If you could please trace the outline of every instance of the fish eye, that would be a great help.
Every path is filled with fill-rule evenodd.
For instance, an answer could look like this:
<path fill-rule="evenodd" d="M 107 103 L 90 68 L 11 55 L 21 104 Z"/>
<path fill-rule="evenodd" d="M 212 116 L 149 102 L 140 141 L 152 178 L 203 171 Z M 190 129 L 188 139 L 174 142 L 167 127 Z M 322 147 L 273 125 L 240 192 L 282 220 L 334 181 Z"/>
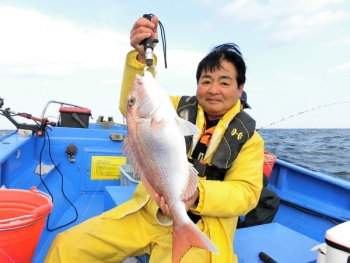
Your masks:
<path fill-rule="evenodd" d="M 129 106 L 133 106 L 135 104 L 136 100 L 134 97 L 131 97 L 129 101 Z"/>

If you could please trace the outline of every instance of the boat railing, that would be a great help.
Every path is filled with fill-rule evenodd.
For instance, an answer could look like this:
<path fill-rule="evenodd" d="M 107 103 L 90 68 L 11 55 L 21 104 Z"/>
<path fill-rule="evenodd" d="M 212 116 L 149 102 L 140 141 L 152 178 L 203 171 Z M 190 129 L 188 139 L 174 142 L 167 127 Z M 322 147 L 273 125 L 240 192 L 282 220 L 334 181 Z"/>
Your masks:
<path fill-rule="evenodd" d="M 46 111 L 48 107 L 51 103 L 61 104 L 62 107 L 64 105 L 71 106 L 79 108 L 84 108 L 84 107 L 73 104 L 68 103 L 64 102 L 57 101 L 53 100 L 49 101 L 48 101 L 44 107 L 43 112 L 42 110 L 41 118 L 44 118 Z"/>

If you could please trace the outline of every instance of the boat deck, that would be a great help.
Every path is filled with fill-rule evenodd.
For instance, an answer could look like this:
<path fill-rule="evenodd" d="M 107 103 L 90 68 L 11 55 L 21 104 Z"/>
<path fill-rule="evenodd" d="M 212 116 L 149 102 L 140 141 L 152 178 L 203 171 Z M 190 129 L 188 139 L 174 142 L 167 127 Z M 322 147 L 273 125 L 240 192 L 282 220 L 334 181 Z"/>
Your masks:
<path fill-rule="evenodd" d="M 135 187 L 120 186 L 120 181 L 116 178 L 95 178 L 92 170 L 98 166 L 94 160 L 98 156 L 98 160 L 107 161 L 109 157 L 115 157 L 119 160 L 126 157 L 121 157 L 122 141 L 111 140 L 111 138 L 125 136 L 125 126 L 102 126 L 97 124 L 85 129 L 75 129 L 60 127 L 47 131 L 51 138 L 46 141 L 41 138 L 14 133 L 10 136 L 2 138 L 0 146 L 0 183 L 8 188 L 29 190 L 31 186 L 35 186 L 40 190 L 46 192 L 50 191 L 53 197 L 54 208 L 50 215 L 49 225 L 51 229 L 68 223 L 75 219 L 76 213 L 72 206 L 64 197 L 65 194 L 78 210 L 78 216 L 74 222 L 55 231 L 44 229 L 32 263 L 42 263 L 53 239 L 60 232 L 126 201 L 131 197 Z M 277 159 L 269 183 L 268 187 L 278 194 L 281 200 L 280 208 L 272 224 L 237 230 L 234 247 L 237 255 L 246 263 L 262 262 L 258 256 L 259 252 L 264 252 L 279 262 L 300 262 L 310 263 L 316 261 L 317 251 L 310 251 L 315 245 L 324 242 L 324 236 L 327 230 L 342 222 L 350 219 L 349 205 L 350 181 L 339 178 L 326 174 L 309 170 Z M 57 166 L 44 175 L 40 177 L 35 171 L 40 163 Z M 78 150 L 75 156 L 75 162 L 71 162 L 67 156 L 66 149 L 72 142 Z M 113 168 L 118 164 L 110 163 L 106 167 Z M 44 186 L 43 181 L 48 188 Z"/>
<path fill-rule="evenodd" d="M 234 244 L 235 252 L 239 257 L 239 263 L 261 263 L 258 254 L 262 251 L 278 262 L 291 263 L 316 263 L 317 252 L 310 250 L 315 246 L 321 243 L 286 227 L 274 221 L 273 223 L 264 225 L 241 229 L 237 230 Z M 135 189 L 135 186 L 106 186 L 103 193 L 99 192 L 92 194 L 82 194 L 79 198 L 75 200 L 74 205 L 78 210 L 78 217 L 76 221 L 67 226 L 51 232 L 45 228 L 40 241 L 34 258 L 33 263 L 42 263 L 52 241 L 57 234 L 87 219 L 99 214 L 125 202 L 130 199 Z M 58 221 L 51 220 L 49 227 L 52 228 L 66 224 L 75 218 L 75 213 L 73 208 L 68 208 Z"/>
<path fill-rule="evenodd" d="M 235 252 L 239 257 L 241 263 L 259 263 L 263 262 L 259 258 L 259 253 L 263 252 L 278 262 L 291 263 L 316 263 L 317 253 L 316 251 L 311 251 L 312 248 L 321 243 L 286 227 L 278 223 L 272 223 L 263 225 L 240 229 L 237 230 L 234 244 Z M 136 190 L 134 186 L 111 186 L 105 188 L 105 211 L 121 204 L 130 199 L 132 194 Z M 119 190 L 120 187 L 123 187 L 123 191 Z"/>

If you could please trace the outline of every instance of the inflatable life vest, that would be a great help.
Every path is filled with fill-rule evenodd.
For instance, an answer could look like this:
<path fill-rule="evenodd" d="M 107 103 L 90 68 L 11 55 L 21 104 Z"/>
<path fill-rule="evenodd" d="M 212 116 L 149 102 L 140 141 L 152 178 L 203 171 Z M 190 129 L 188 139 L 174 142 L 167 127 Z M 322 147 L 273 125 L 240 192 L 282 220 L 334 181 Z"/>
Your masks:
<path fill-rule="evenodd" d="M 222 139 L 213 157 L 210 165 L 194 159 L 188 159 L 198 171 L 198 176 L 206 176 L 206 180 L 223 180 L 227 169 L 231 167 L 234 161 L 245 143 L 251 138 L 255 131 L 255 120 L 245 112 L 241 110 L 230 123 L 224 134 L 224 139 Z M 198 101 L 195 96 L 183 96 L 180 100 L 177 109 L 177 114 L 183 118 L 196 125 Z M 189 152 L 192 146 L 192 136 L 185 136 L 186 148 L 187 152 Z"/>

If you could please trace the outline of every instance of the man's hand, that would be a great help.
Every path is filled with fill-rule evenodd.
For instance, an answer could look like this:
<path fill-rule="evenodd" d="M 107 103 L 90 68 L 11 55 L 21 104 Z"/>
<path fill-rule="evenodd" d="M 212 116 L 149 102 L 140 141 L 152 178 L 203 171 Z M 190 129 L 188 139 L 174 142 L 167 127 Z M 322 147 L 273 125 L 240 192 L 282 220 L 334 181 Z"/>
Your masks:
<path fill-rule="evenodd" d="M 191 207 L 196 207 L 199 199 L 199 191 L 197 187 L 195 191 L 193 194 L 189 199 L 185 200 L 184 201 L 186 206 L 186 210 L 189 211 Z"/>
<path fill-rule="evenodd" d="M 146 18 L 142 17 L 137 20 L 133 26 L 133 27 L 130 32 L 130 45 L 133 47 L 139 52 L 138 59 L 140 62 L 146 64 L 146 60 L 145 55 L 144 46 L 139 44 L 141 41 L 149 37 L 151 37 L 154 39 L 158 39 L 157 27 L 158 25 L 158 17 L 154 16 L 150 21 Z M 154 43 L 154 48 L 156 45 L 156 43 Z"/>
<path fill-rule="evenodd" d="M 163 214 L 167 215 L 170 217 L 172 217 L 169 209 L 168 204 L 166 204 L 164 197 L 159 195 L 160 194 L 155 194 L 155 200 L 161 210 Z M 199 197 L 199 191 L 197 187 L 196 190 L 192 196 L 188 199 L 187 200 L 183 200 L 185 204 L 186 208 L 186 211 L 189 211 L 191 207 L 195 207 L 197 205 L 196 203 Z"/>

